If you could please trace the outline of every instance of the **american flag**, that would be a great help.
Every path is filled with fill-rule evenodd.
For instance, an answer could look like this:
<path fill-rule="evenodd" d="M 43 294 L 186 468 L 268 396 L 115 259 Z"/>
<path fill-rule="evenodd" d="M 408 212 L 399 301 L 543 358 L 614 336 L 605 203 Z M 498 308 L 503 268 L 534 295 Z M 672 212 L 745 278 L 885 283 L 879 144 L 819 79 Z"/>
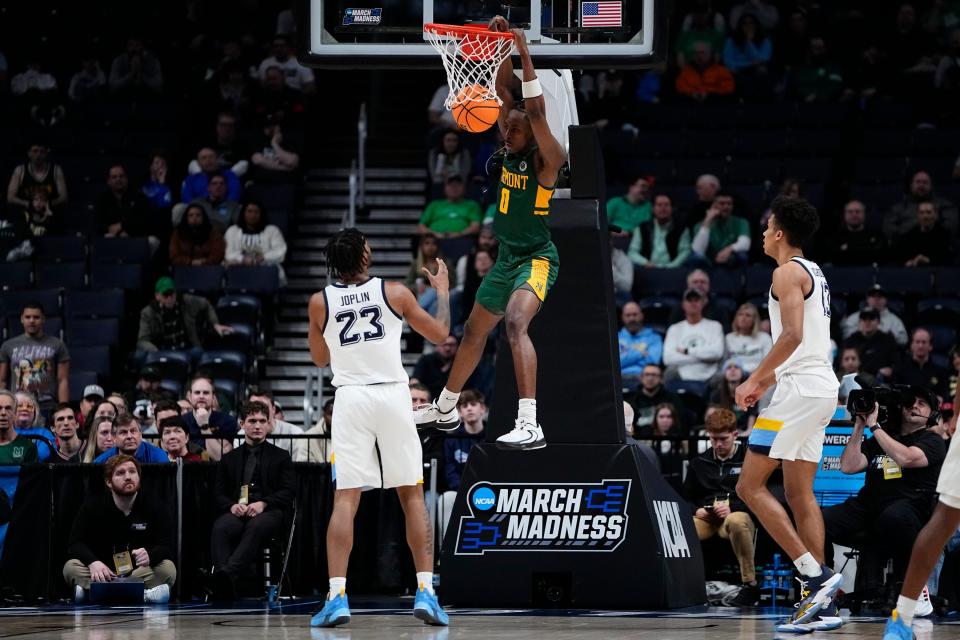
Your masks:
<path fill-rule="evenodd" d="M 621 7 L 622 3 L 618 1 L 599 1 L 595 2 L 581 2 L 581 23 L 583 27 L 618 27 L 622 26 L 622 11 Z"/>

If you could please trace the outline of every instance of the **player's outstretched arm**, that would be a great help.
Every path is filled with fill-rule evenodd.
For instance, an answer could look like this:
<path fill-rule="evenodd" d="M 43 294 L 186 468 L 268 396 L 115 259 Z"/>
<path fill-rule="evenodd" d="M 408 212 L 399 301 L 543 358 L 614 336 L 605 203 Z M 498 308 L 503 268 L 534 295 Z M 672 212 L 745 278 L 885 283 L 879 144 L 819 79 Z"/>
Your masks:
<path fill-rule="evenodd" d="M 563 147 L 552 134 L 547 120 L 545 102 L 538 82 L 534 85 L 527 84 L 537 81 L 536 71 L 529 53 L 525 33 L 520 29 L 513 29 L 514 41 L 521 59 L 523 70 L 524 96 L 524 110 L 530 123 L 543 163 L 541 173 L 552 177 L 551 181 L 544 183 L 549 185 L 553 184 L 559 171 L 566 159 L 566 153 Z M 529 91 L 537 94 L 529 96 Z"/>
<path fill-rule="evenodd" d="M 326 367 L 330 361 L 330 354 L 329 349 L 322 334 L 323 327 L 326 321 L 327 313 L 325 297 L 321 291 L 311 297 L 308 307 L 309 320 L 308 335 L 308 341 L 312 362 L 319 367 Z"/>
<path fill-rule="evenodd" d="M 398 311 L 401 315 L 415 331 L 434 344 L 441 344 L 450 334 L 450 317 L 448 272 L 444 260 L 438 260 L 438 271 L 435 276 L 424 267 L 423 272 L 437 292 L 437 309 L 435 317 L 431 316 L 418 304 L 416 299 L 407 287 L 400 283 L 387 283 L 386 288 L 387 298 L 392 308 Z"/>
<path fill-rule="evenodd" d="M 506 120 L 514 105 L 512 93 L 512 85 L 514 74 L 514 69 L 511 57 L 507 56 L 498 69 L 495 81 L 496 92 L 503 103 L 498 116 L 498 125 L 502 134 L 506 135 Z M 490 20 L 488 27 L 491 31 L 502 32 L 509 32 L 509 22 L 501 16 L 497 16 Z"/>
<path fill-rule="evenodd" d="M 803 322 L 804 284 L 810 280 L 804 268 L 793 262 L 789 262 L 774 270 L 772 288 L 779 301 L 783 330 L 771 350 L 746 381 L 736 389 L 736 401 L 739 406 L 746 408 L 756 403 L 763 394 L 775 381 L 775 370 L 792 355 L 803 339 Z"/>

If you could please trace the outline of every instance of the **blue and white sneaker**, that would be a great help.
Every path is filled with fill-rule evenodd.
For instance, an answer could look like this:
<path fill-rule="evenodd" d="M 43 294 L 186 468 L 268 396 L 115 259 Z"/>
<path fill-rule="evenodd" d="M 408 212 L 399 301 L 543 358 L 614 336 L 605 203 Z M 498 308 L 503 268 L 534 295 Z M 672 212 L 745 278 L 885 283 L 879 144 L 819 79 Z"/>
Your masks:
<path fill-rule="evenodd" d="M 776 631 L 784 633 L 792 633 L 801 634 L 810 633 L 816 631 L 825 631 L 838 629 L 843 625 L 843 621 L 840 615 L 836 597 L 829 604 L 823 607 L 809 622 L 802 624 L 794 623 L 790 621 L 777 625 Z"/>
<path fill-rule="evenodd" d="M 883 640 L 913 640 L 916 638 L 910 626 L 906 625 L 900 617 L 898 611 L 894 610 L 887 622 L 884 631 Z"/>
<path fill-rule="evenodd" d="M 454 431 L 460 426 L 461 422 L 457 408 L 455 407 L 446 413 L 442 413 L 437 404 L 436 399 L 429 404 L 418 406 L 414 411 L 414 419 L 417 429 L 422 429 L 435 428 L 441 431 L 449 432 Z"/>
<path fill-rule="evenodd" d="M 333 627 L 347 623 L 351 620 L 351 615 L 347 596 L 342 592 L 333 598 L 326 601 L 322 610 L 312 616 L 311 621 L 311 626 L 316 627 Z"/>
<path fill-rule="evenodd" d="M 440 626 L 449 626 L 449 620 L 448 616 L 439 604 L 435 594 L 427 590 L 421 586 L 418 589 L 415 599 L 413 614 L 418 619 L 429 625 Z"/>
<path fill-rule="evenodd" d="M 788 622 L 792 624 L 804 624 L 810 622 L 818 614 L 820 610 L 828 605 L 842 585 L 844 575 L 835 573 L 827 566 L 821 564 L 822 574 L 814 578 L 797 578 L 801 585 L 801 600 L 795 605 L 797 609 Z"/>

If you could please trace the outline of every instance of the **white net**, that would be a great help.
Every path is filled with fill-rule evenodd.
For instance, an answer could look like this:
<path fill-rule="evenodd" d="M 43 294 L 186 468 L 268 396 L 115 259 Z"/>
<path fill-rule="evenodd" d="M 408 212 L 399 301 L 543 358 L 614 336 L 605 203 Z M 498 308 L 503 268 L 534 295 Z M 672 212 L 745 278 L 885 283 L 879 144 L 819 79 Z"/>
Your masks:
<path fill-rule="evenodd" d="M 451 109 L 455 104 L 468 101 L 496 100 L 498 104 L 503 104 L 495 89 L 495 79 L 499 67 L 512 51 L 513 43 L 512 37 L 475 28 L 431 24 L 424 27 L 425 37 L 441 56 L 448 78 L 450 90 L 445 101 L 446 108 Z"/>

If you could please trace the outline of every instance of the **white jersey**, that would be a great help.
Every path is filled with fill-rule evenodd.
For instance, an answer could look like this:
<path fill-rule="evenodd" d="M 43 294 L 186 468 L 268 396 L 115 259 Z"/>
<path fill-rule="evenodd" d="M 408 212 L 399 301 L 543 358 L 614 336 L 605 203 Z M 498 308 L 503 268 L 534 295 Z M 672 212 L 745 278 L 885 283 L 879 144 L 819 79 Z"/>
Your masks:
<path fill-rule="evenodd" d="M 376 276 L 361 284 L 330 284 L 323 291 L 328 316 L 321 332 L 330 351 L 330 364 L 334 375 L 332 382 L 335 387 L 403 382 L 410 381 L 401 360 L 402 317 L 388 304 L 384 281 Z"/>
<path fill-rule="evenodd" d="M 822 271 L 816 263 L 799 257 L 795 257 L 790 260 L 802 266 L 812 280 L 812 289 L 805 297 L 803 305 L 803 337 L 801 343 L 786 361 L 776 368 L 775 374 L 778 381 L 784 374 L 807 374 L 824 378 L 821 383 L 811 385 L 816 387 L 817 397 L 824 397 L 818 393 L 836 393 L 839 383 L 832 369 L 830 358 L 832 350 L 830 329 L 831 319 L 830 293 L 828 284 Z M 776 343 L 783 329 L 780 306 L 771 286 L 769 304 L 769 313 L 773 342 Z"/>

